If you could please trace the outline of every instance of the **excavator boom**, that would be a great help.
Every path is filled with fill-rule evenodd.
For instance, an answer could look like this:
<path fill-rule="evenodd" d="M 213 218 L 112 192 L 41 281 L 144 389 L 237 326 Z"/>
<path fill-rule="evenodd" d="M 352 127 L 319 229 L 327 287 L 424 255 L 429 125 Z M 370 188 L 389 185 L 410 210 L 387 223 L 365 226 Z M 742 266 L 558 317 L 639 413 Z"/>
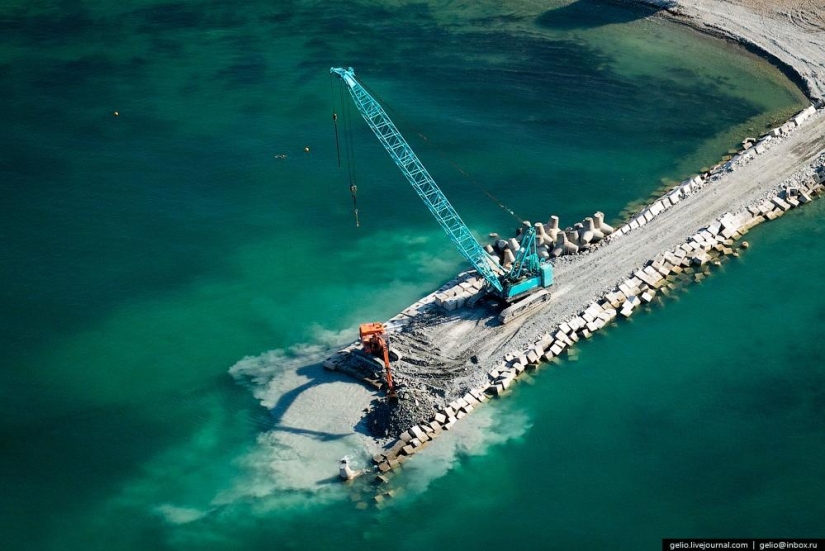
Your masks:
<path fill-rule="evenodd" d="M 362 324 L 359 328 L 359 333 L 361 342 L 365 353 L 383 360 L 385 369 L 388 395 L 390 399 L 396 399 L 396 393 L 391 371 L 389 348 L 384 325 L 378 322 Z"/>

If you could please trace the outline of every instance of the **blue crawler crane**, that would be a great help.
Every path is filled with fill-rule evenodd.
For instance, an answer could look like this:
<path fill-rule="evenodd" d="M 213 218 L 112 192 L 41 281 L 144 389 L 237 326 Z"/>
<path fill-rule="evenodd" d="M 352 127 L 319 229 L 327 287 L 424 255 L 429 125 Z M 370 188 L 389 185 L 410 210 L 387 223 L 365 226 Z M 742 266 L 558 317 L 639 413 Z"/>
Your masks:
<path fill-rule="evenodd" d="M 486 280 L 490 293 L 508 303 L 512 303 L 551 286 L 553 282 L 553 264 L 537 255 L 536 230 L 531 227 L 525 228 L 519 249 L 512 265 L 506 270 L 486 252 L 475 238 L 379 103 L 372 97 L 356 79 L 353 68 L 331 68 L 331 72 L 341 77 L 360 113 L 390 156 L 459 251 Z M 549 298 L 549 294 L 546 290 L 541 293 Z"/>

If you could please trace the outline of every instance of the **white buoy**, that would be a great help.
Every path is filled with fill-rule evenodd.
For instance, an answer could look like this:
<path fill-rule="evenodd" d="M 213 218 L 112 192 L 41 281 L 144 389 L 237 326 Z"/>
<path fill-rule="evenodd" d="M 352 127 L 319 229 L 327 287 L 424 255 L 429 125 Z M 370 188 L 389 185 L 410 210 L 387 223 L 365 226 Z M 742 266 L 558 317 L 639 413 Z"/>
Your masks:
<path fill-rule="evenodd" d="M 339 465 L 339 477 L 344 480 L 351 480 L 358 476 L 357 472 L 352 470 L 350 466 L 348 457 L 345 457 L 340 460 Z"/>

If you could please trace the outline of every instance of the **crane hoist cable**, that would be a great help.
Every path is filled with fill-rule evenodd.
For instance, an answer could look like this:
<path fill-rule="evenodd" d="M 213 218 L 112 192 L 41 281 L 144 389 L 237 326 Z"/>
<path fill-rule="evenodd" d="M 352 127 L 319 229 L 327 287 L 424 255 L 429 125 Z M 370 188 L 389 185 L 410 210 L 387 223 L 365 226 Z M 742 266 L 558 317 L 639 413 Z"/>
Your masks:
<path fill-rule="evenodd" d="M 347 158 L 347 163 L 349 184 L 349 188 L 353 202 L 353 210 L 355 218 L 356 227 L 360 227 L 360 222 L 357 204 L 357 186 L 355 176 L 355 159 L 352 141 L 351 121 L 349 109 L 349 102 L 345 101 L 343 84 L 340 88 L 342 113 L 343 115 L 345 151 Z M 338 122 L 338 116 L 335 104 L 335 93 L 332 73 L 330 75 L 330 82 L 332 94 L 333 112 L 332 116 L 334 128 L 338 163 L 338 167 L 341 168 L 341 155 L 339 139 Z"/>
<path fill-rule="evenodd" d="M 334 129 L 337 157 L 338 167 L 341 168 L 341 157 L 339 140 L 338 123 L 337 125 L 338 118 L 335 99 L 335 84 L 332 75 L 330 75 L 330 85 L 332 100 L 332 106 L 333 110 L 332 115 Z"/>
<path fill-rule="evenodd" d="M 525 219 L 520 217 L 515 212 L 475 180 L 463 168 L 437 148 L 433 148 L 438 156 L 449 164 L 469 181 L 474 186 L 485 195 L 500 208 L 509 214 L 520 223 Z M 378 94 L 370 87 L 361 82 L 361 86 L 377 99 L 378 99 L 386 110 L 391 112 L 396 120 L 400 120 L 404 126 L 411 128 L 416 135 L 424 142 L 430 142 L 429 138 L 421 132 L 415 129 L 403 115 L 399 113 Z"/>

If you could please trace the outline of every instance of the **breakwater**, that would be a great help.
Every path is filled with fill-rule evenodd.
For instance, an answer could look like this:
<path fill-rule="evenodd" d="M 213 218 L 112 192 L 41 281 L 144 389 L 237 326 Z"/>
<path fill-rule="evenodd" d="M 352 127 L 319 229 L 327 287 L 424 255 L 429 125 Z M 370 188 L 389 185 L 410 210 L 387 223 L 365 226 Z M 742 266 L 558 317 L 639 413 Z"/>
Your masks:
<path fill-rule="evenodd" d="M 739 249 L 748 247 L 741 239 L 756 225 L 781 217 L 790 210 L 801 206 L 822 195 L 825 190 L 825 158 L 821 154 L 816 160 L 764 193 L 763 197 L 736 211 L 725 213 L 689 236 L 677 247 L 662 252 L 617 281 L 613 287 L 562 322 L 549 327 L 545 333 L 529 344 L 504 355 L 496 366 L 487 372 L 484 382 L 469 389 L 437 410 L 425 420 L 413 424 L 373 458 L 379 483 L 390 481 L 392 471 L 420 451 L 487 400 L 505 394 L 524 373 L 538 369 L 543 363 L 554 362 L 570 354 L 577 341 L 590 337 L 619 318 L 630 318 L 645 305 L 670 294 L 680 285 L 702 280 L 728 256 L 739 256 Z M 663 215 L 681 201 L 712 188 L 716 182 L 764 154 L 814 117 L 820 117 L 824 114 L 810 106 L 782 125 L 753 140 L 745 140 L 741 151 L 731 158 L 725 159 L 708 171 L 676 185 L 617 227 L 615 231 L 583 249 L 584 255 L 593 247 L 606 246 Z M 474 304 L 483 292 L 480 279 L 468 271 L 402 312 L 387 323 L 391 331 L 400 331 L 417 316 L 438 311 L 445 315 Z M 329 360 L 331 369 L 341 364 L 347 349 Z M 375 496 L 381 496 L 394 490 L 380 490 Z"/>

